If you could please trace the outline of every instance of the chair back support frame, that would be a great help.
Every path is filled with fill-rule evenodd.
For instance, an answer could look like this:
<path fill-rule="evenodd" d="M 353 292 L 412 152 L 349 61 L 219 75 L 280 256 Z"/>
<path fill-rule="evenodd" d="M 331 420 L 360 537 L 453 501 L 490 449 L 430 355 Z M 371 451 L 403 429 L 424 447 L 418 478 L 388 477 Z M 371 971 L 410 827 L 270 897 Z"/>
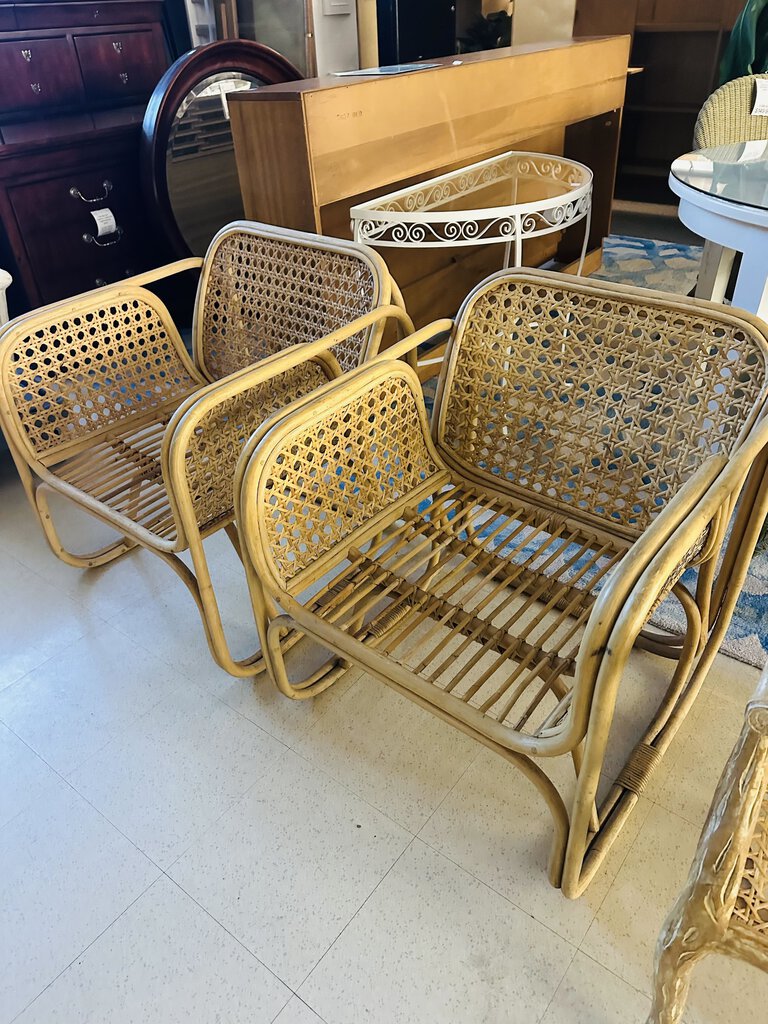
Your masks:
<path fill-rule="evenodd" d="M 506 271 L 483 283 L 467 298 L 451 338 L 439 385 L 430 441 L 418 380 L 407 368 L 381 357 L 271 418 L 244 449 L 236 479 L 236 504 L 265 659 L 281 691 L 296 699 L 312 697 L 338 678 L 340 663 L 351 661 L 521 767 L 540 789 L 553 815 L 555 831 L 549 877 L 570 896 L 578 896 L 593 876 L 693 702 L 725 632 L 766 508 L 766 329 L 754 318 L 711 305 L 531 271 Z M 539 661 L 523 630 L 508 653 L 510 669 L 525 663 L 558 701 L 546 720 L 533 729 L 530 708 L 516 726 L 456 697 L 458 672 L 446 691 L 417 665 L 391 653 L 403 635 L 422 626 L 431 608 L 457 639 L 487 635 L 487 652 L 501 641 L 464 604 L 464 621 L 438 588 L 456 577 L 455 560 L 474 565 L 473 592 L 500 572 L 486 537 L 500 533 L 504 507 L 558 535 L 579 537 L 612 553 L 609 571 L 590 601 L 561 578 L 542 587 L 520 569 L 511 573 L 527 610 L 553 593 L 544 611 L 580 607 L 582 635 L 570 662 L 561 648 Z M 597 806 L 597 792 L 625 662 L 636 644 L 676 662 L 670 685 L 609 792 Z M 288 678 L 280 641 L 291 628 L 307 633 L 337 656 L 323 671 L 298 682 Z M 566 755 L 574 760 L 578 783 L 570 811 L 538 759 Z M 658 604 L 670 594 L 682 607 L 687 627 L 682 637 L 652 631 L 646 625 Z M 715 570 L 739 494 L 745 498 L 736 511 L 719 575 Z M 693 567 L 699 576 L 692 592 L 681 577 Z M 490 509 L 472 527 L 472 509 Z M 588 572 L 604 573 L 596 558 Z"/>

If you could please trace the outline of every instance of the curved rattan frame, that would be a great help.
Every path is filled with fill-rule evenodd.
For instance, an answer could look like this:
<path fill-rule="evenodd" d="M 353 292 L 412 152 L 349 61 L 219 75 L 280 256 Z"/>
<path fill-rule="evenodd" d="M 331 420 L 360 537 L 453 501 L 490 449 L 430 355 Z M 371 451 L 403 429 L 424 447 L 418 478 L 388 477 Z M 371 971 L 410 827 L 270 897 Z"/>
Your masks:
<path fill-rule="evenodd" d="M 583 892 L 614 841 L 700 689 L 727 627 L 766 511 L 766 327 L 755 318 L 705 303 L 534 271 L 505 271 L 477 286 L 462 308 L 442 371 L 430 437 L 416 376 L 384 354 L 270 419 L 244 447 L 236 477 L 236 503 L 253 603 L 268 669 L 282 692 L 296 700 L 314 696 L 336 680 L 346 664 L 355 664 L 518 766 L 538 788 L 554 817 L 549 879 L 572 898 Z M 657 418 L 627 443 L 625 468 L 614 472 L 615 450 L 609 446 L 601 471 L 620 480 L 641 460 L 645 496 L 621 518 L 611 516 L 610 487 L 597 490 L 591 508 L 543 494 L 522 481 L 514 459 L 544 451 L 542 477 L 551 484 L 583 435 L 589 455 L 599 453 L 605 423 L 611 424 L 619 387 L 626 410 L 637 393 L 640 410 L 657 408 Z M 624 667 L 635 644 L 674 660 L 670 684 L 622 770 L 598 805 L 597 792 Z M 280 641 L 290 629 L 304 632 L 331 652 L 332 658 L 308 679 L 289 678 Z M 659 633 L 646 625 L 658 602 L 671 593 L 680 601 L 688 624 L 682 637 Z M 560 536 L 586 555 L 586 572 L 605 580 L 595 593 L 547 566 L 577 564 L 551 540 Z M 540 545 L 517 563 L 488 547 L 507 522 L 522 524 L 511 534 Z M 570 809 L 546 771 L 547 758 L 571 757 L 578 778 Z M 489 587 L 521 626 L 507 634 L 485 605 Z M 656 433 L 666 423 L 668 472 L 654 479 Z M 565 428 L 556 416 L 562 397 L 577 397 L 591 380 L 591 402 L 568 404 Z M 707 396 L 707 379 L 728 382 L 720 411 Z M 709 409 L 704 421 L 691 415 L 697 404 L 689 375 Z M 516 420 L 515 411 L 526 406 L 538 377 L 540 403 Z M 550 628 L 563 629 L 568 646 L 546 646 Z M 695 590 L 679 582 L 686 568 L 699 567 Z M 689 376 L 666 372 L 676 350 Z M 492 658 L 478 683 L 478 656 Z M 481 652 L 464 663 L 471 643 Z M 726 545 L 726 527 L 740 500 Z M 575 617 L 581 636 L 568 631 Z M 558 383 L 559 365 L 569 370 Z"/>
<path fill-rule="evenodd" d="M 746 709 L 743 728 L 718 783 L 686 885 L 665 923 L 657 944 L 654 1001 L 647 1024 L 678 1024 L 682 1021 L 693 969 L 707 954 L 720 953 L 743 960 L 768 972 L 768 670 L 767 666 Z"/>
<path fill-rule="evenodd" d="M 222 668 L 237 676 L 250 676 L 262 668 L 260 651 L 239 660 L 232 655 L 223 628 L 203 544 L 207 536 L 223 528 L 239 553 L 239 543 L 233 513 L 232 484 L 238 452 L 266 415 L 341 373 L 340 365 L 321 337 L 340 322 L 346 326 L 344 354 L 353 362 L 375 354 L 386 323 L 393 320 L 403 334 L 414 329 L 403 307 L 385 304 L 395 290 L 381 257 L 353 243 L 241 221 L 220 231 L 206 261 L 191 258 L 31 312 L 8 324 L 0 334 L 0 421 L 30 504 L 55 555 L 72 566 L 88 568 L 104 565 L 138 545 L 156 553 L 181 577 L 197 603 L 212 656 Z M 209 381 L 199 360 L 207 353 L 203 312 L 211 299 L 216 258 L 229 246 L 239 251 L 247 244 L 251 253 L 262 245 L 270 246 L 272 305 L 258 321 L 269 329 L 269 317 L 277 315 L 276 345 L 239 349 L 241 366 L 219 380 Z M 204 264 L 197 300 L 196 361 L 191 360 L 165 306 L 145 285 Z M 54 490 L 118 532 L 117 540 L 103 549 L 79 554 L 66 549 L 58 534 L 47 501 Z M 253 273 L 236 290 L 239 303 L 258 304 L 264 280 Z M 340 265 L 356 288 L 348 306 L 338 297 L 337 276 Z M 314 279 L 315 305 L 296 291 L 295 280 Z M 330 314 L 324 322 L 324 291 L 317 283 L 327 281 Z M 314 314 L 309 329 L 302 329 L 301 316 Z M 192 570 L 179 556 L 184 550 L 191 554 Z M 285 278 L 295 285 L 280 291 Z"/>

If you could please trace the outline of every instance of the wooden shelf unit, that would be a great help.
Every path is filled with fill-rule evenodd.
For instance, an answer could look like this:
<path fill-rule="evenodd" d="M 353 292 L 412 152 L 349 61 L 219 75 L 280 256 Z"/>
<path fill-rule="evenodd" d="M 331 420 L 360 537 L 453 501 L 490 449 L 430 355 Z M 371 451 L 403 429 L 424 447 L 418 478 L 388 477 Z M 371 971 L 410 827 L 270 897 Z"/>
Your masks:
<path fill-rule="evenodd" d="M 616 193 L 618 198 L 635 201 L 669 202 L 666 180 L 669 166 L 674 159 L 691 148 L 695 121 L 700 108 L 718 84 L 719 64 L 733 24 L 743 5 L 743 0 L 611 0 L 578 0 L 574 30 L 575 37 L 612 32 L 627 32 L 632 36 L 631 65 L 643 67 L 643 72 L 629 78 L 621 136 Z"/>

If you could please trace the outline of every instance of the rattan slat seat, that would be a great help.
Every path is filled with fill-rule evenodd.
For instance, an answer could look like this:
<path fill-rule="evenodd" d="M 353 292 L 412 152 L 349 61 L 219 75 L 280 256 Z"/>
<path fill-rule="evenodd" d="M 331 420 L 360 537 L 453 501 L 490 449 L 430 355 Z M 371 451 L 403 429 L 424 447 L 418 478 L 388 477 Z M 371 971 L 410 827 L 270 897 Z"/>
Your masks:
<path fill-rule="evenodd" d="M 418 379 L 410 368 L 383 355 L 279 412 L 255 432 L 241 454 L 235 482 L 237 517 L 266 666 L 281 692 L 296 700 L 322 693 L 353 664 L 515 764 L 540 790 L 554 821 L 549 880 L 573 898 L 587 886 L 633 809 L 691 706 L 722 640 L 768 507 L 765 474 L 768 448 L 766 328 L 757 318 L 708 303 L 536 271 L 510 270 L 487 279 L 468 296 L 451 331 L 430 427 Z M 634 646 L 671 660 L 673 669 L 655 708 L 638 713 L 624 758 L 606 774 L 627 661 Z M 299 631 L 328 651 L 327 660 L 307 678 L 294 679 L 285 664 L 284 637 Z M 676 601 L 685 624 L 678 634 L 648 624 L 663 600 Z M 553 757 L 572 761 L 576 793 L 564 795 L 548 773 Z"/>
<path fill-rule="evenodd" d="M 720 953 L 743 960 L 768 972 L 768 669 L 766 665 L 754 694 L 746 708 L 743 729 L 728 759 L 715 792 L 686 883 L 661 932 L 657 946 L 654 998 L 648 1024 L 680 1024 L 683 1018 L 693 968 L 711 953 Z"/>
<path fill-rule="evenodd" d="M 29 499 L 53 552 L 75 567 L 98 567 L 140 544 L 163 558 L 187 584 L 198 606 L 212 654 L 219 665 L 235 675 L 252 675 L 260 665 L 260 652 L 235 660 L 225 638 L 202 541 L 223 528 L 239 551 L 234 515 L 233 478 L 241 448 L 265 418 L 343 372 L 335 355 L 316 343 L 332 330 L 345 328 L 344 340 L 334 351 L 351 368 L 375 354 L 388 317 L 410 331 L 413 326 L 401 306 L 387 305 L 394 287 L 382 259 L 366 246 L 242 221 L 225 227 L 214 239 L 205 260 L 191 259 L 33 311 L 7 325 L 0 336 L 0 421 Z M 104 549 L 84 554 L 69 552 L 59 539 L 48 505 L 48 493 L 56 490 L 117 531 L 118 540 Z M 196 303 L 191 360 L 165 305 L 144 286 L 154 280 L 203 265 Z M 178 555 L 189 549 L 193 570 Z"/>

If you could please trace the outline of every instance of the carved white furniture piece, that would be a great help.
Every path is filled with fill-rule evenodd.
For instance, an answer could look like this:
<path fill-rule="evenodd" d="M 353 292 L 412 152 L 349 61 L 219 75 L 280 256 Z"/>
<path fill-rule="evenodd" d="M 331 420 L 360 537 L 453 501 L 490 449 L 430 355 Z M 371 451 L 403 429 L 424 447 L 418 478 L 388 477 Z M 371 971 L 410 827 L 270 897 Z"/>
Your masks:
<path fill-rule="evenodd" d="M 442 247 L 505 243 L 504 267 L 509 266 L 514 245 L 514 266 L 522 266 L 522 247 L 525 239 L 557 232 L 585 220 L 585 234 L 579 267 L 581 273 L 588 241 L 592 201 L 592 172 L 585 165 L 560 156 L 522 152 L 507 152 L 351 207 L 354 240 L 376 247 Z"/>
<path fill-rule="evenodd" d="M 679 1024 L 683 1018 L 693 968 L 708 954 L 718 953 L 743 960 L 768 972 L 768 668 L 767 664 L 751 701 L 747 704 L 743 728 L 718 783 L 687 882 L 661 931 L 656 951 L 656 969 L 653 1006 L 647 1024 Z M 766 1018 L 755 1010 L 754 1020 Z"/>

